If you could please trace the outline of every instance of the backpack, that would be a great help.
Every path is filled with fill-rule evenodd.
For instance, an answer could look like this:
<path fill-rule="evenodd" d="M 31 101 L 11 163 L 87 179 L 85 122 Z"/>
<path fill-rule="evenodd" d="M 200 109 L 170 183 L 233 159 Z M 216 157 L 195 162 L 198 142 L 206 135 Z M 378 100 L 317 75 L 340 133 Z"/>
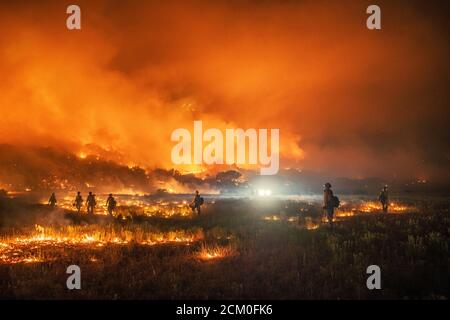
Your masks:
<path fill-rule="evenodd" d="M 205 198 L 201 197 L 199 199 L 199 205 L 203 205 L 204 203 L 204 199 Z"/>
<path fill-rule="evenodd" d="M 333 195 L 331 200 L 332 204 L 332 205 L 334 208 L 338 208 L 340 205 L 340 201 L 338 197 Z"/>

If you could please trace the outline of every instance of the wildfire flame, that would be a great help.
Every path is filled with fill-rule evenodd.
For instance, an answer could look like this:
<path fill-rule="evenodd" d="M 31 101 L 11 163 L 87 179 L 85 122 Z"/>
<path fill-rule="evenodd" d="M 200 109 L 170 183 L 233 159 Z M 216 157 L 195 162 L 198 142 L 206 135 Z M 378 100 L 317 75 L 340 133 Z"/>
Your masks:
<path fill-rule="evenodd" d="M 335 210 L 333 221 L 336 221 L 357 215 L 372 213 L 382 213 L 382 206 L 377 202 L 370 201 L 359 203 L 348 203 L 343 201 L 341 207 Z M 398 214 L 409 212 L 415 212 L 418 210 L 415 206 L 396 203 L 397 202 L 390 202 L 388 211 L 389 213 Z M 272 214 L 261 217 L 264 221 L 279 221 L 298 222 L 300 217 L 292 216 L 289 217 L 282 214 Z M 305 217 L 304 227 L 308 230 L 314 230 L 320 227 L 320 223 L 329 223 L 327 218 L 324 214 L 319 223 L 315 223 L 310 215 Z M 304 216 L 305 212 L 308 212 L 308 209 L 300 208 L 301 216 Z M 311 202 L 309 205 L 313 205 Z"/>
<path fill-rule="evenodd" d="M 205 261 L 210 260 L 222 259 L 226 257 L 230 257 L 236 255 L 236 249 L 232 246 L 231 245 L 225 246 L 207 246 L 203 244 L 198 254 L 198 258 Z"/>
<path fill-rule="evenodd" d="M 131 230 L 121 229 L 117 230 L 111 227 L 91 226 L 80 227 L 78 226 L 71 226 L 65 227 L 59 230 L 51 227 L 45 228 L 36 224 L 34 233 L 13 237 L 5 237 L 0 239 L 0 264 L 30 263 L 43 262 L 44 258 L 34 253 L 39 252 L 44 248 L 73 247 L 94 248 L 115 245 L 125 245 L 131 243 L 135 243 L 141 245 L 151 246 L 161 244 L 173 244 L 175 243 L 188 245 L 193 242 L 203 238 L 203 233 L 201 229 L 189 231 L 180 230 L 167 232 L 164 233 L 137 227 Z"/>
<path fill-rule="evenodd" d="M 187 200 L 174 200 L 170 201 L 166 200 L 157 200 L 149 203 L 140 196 L 124 197 L 120 196 L 116 196 L 117 206 L 114 215 L 124 218 L 134 216 L 161 217 L 161 218 L 182 217 L 188 218 L 193 216 L 193 212 Z M 77 212 L 74 205 L 74 196 L 66 195 L 59 200 L 58 205 L 59 208 L 73 212 Z M 97 205 L 95 210 L 95 214 L 100 215 L 108 215 L 106 200 L 107 196 L 101 195 L 96 196 L 97 201 Z M 81 211 L 82 214 L 86 214 L 86 209 L 84 206 Z M 40 202 L 43 204 L 48 204 L 45 199 Z"/>

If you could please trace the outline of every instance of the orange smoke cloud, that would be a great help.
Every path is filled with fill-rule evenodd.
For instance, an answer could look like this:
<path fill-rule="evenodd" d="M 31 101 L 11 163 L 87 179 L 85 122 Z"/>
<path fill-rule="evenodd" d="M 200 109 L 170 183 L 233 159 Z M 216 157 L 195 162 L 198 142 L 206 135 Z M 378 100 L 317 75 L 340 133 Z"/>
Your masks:
<path fill-rule="evenodd" d="M 366 4 L 353 1 L 325 2 L 277 2 L 137 1 L 77 1 L 82 11 L 82 31 L 68 31 L 65 27 L 65 4 L 57 1 L 38 2 L 24 1 L 13 4 L 1 4 L 0 25 L 4 34 L 0 40 L 0 71 L 3 76 L 0 86 L 0 143 L 51 146 L 75 152 L 100 152 L 118 162 L 146 167 L 172 167 L 170 133 L 178 127 L 191 128 L 193 120 L 203 120 L 206 126 L 220 128 L 280 128 L 282 168 L 290 166 L 355 177 L 376 175 L 383 176 L 437 175 L 448 170 L 449 152 L 447 123 L 448 115 L 441 116 L 449 97 L 444 83 L 448 82 L 448 41 L 440 34 L 441 16 L 436 12 L 429 12 L 435 19 L 431 22 L 416 3 L 381 3 L 384 29 L 376 33 L 365 29 Z"/>

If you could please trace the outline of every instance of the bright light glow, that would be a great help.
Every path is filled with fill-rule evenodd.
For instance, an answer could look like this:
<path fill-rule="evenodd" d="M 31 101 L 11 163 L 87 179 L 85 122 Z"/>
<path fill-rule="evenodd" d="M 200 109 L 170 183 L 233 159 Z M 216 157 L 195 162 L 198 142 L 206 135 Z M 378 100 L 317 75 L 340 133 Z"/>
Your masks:
<path fill-rule="evenodd" d="M 270 196 L 272 195 L 272 191 L 269 189 L 258 189 L 257 194 L 258 192 L 258 196 Z"/>
<path fill-rule="evenodd" d="M 86 159 L 87 155 L 86 153 L 82 152 L 81 151 L 78 155 L 79 158 L 82 159 Z"/>

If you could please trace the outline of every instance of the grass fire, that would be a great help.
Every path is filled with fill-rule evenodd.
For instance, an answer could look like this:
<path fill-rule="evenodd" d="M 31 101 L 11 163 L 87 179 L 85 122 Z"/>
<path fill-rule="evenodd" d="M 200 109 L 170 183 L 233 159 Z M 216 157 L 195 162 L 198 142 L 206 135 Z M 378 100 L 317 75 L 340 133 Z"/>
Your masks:
<path fill-rule="evenodd" d="M 398 198 L 391 202 L 389 212 L 385 214 L 375 201 L 365 198 L 349 196 L 342 200 L 342 207 L 337 209 L 332 230 L 324 216 L 320 199 L 312 197 L 307 199 L 274 197 L 269 200 L 261 199 L 257 194 L 253 197 L 229 198 L 217 196 L 207 197 L 201 215 L 189 208 L 190 199 L 182 196 L 157 198 L 134 195 L 117 196 L 117 214 L 111 217 L 100 206 L 93 215 L 77 212 L 67 199 L 53 209 L 48 205 L 22 202 L 18 196 L 2 198 L 2 224 L 0 239 L 0 270 L 8 270 L 3 294 L 11 298 L 32 298 L 38 294 L 42 298 L 57 299 L 70 297 L 61 280 L 68 265 L 79 265 L 91 285 L 86 284 L 76 295 L 80 298 L 171 298 L 217 298 L 226 297 L 239 299 L 248 297 L 267 298 L 313 298 L 324 299 L 340 297 L 353 298 L 374 298 L 375 294 L 359 289 L 358 282 L 364 281 L 359 270 L 375 258 L 384 260 L 383 265 L 387 270 L 384 275 L 386 290 L 375 295 L 383 298 L 405 297 L 448 297 L 447 288 L 437 275 L 444 277 L 448 269 L 449 226 L 448 201 L 429 199 L 426 203 L 410 197 Z M 407 282 L 418 273 L 422 275 L 414 290 L 408 289 Z M 332 270 L 342 285 L 325 281 Z M 107 279 L 102 270 L 110 270 L 119 276 Z M 411 270 L 399 276 L 396 269 Z M 8 219 L 12 215 L 21 223 L 13 223 Z M 356 285 L 350 291 L 347 284 L 349 280 Z M 320 288 L 315 285 L 320 282 L 327 284 Z M 92 284 L 105 283 L 101 288 Z M 41 289 L 48 284 L 52 289 Z M 299 269 L 305 276 L 299 278 Z"/>

